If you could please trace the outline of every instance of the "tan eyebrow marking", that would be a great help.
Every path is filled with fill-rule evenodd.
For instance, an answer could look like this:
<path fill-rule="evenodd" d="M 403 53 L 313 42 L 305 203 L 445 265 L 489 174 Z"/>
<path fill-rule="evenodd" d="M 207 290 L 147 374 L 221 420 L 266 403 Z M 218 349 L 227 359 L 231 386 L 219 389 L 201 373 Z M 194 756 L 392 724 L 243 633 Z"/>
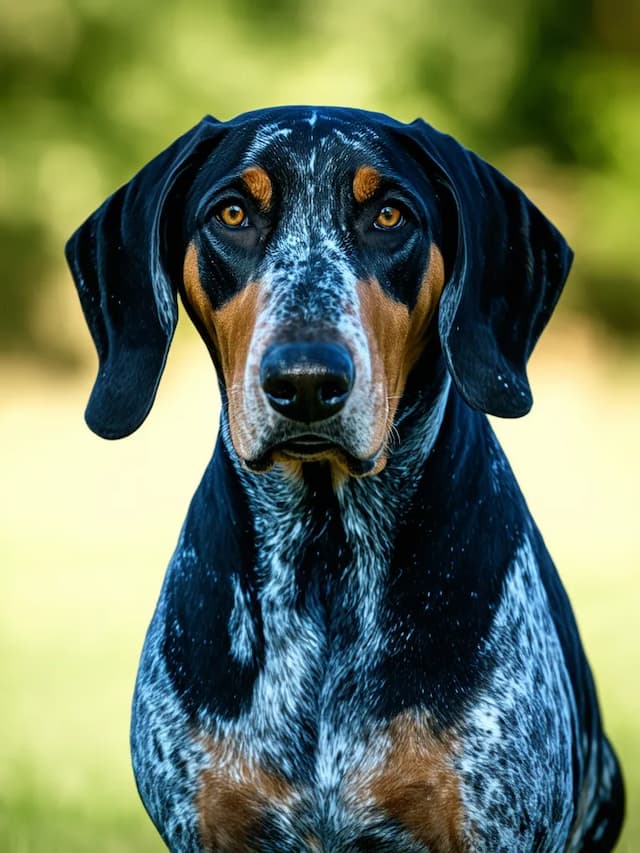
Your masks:
<path fill-rule="evenodd" d="M 378 171 L 372 166 L 362 166 L 357 169 L 353 179 L 353 193 L 355 198 L 358 203 L 362 203 L 371 198 L 379 187 L 381 182 L 381 177 Z"/>
<path fill-rule="evenodd" d="M 242 180 L 262 211 L 268 210 L 271 204 L 273 192 L 271 179 L 265 170 L 258 166 L 253 166 L 246 169 L 242 174 Z"/>

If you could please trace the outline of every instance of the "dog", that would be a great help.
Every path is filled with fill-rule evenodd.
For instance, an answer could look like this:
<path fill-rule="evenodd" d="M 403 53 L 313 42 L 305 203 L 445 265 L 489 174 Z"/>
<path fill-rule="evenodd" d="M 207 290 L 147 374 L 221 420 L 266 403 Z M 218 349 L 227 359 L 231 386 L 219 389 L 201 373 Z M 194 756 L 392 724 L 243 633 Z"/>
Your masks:
<path fill-rule="evenodd" d="M 483 160 L 421 120 L 406 125 L 383 115 L 343 108 L 282 107 L 252 112 L 223 123 L 207 116 L 110 197 L 72 236 L 65 250 L 99 358 L 99 369 L 85 415 L 91 430 L 112 440 L 137 430 L 151 408 L 177 320 L 177 293 L 211 353 L 221 390 L 221 422 L 215 451 L 191 504 L 144 643 L 133 703 L 131 738 L 134 773 L 143 803 L 169 849 L 183 853 L 227 853 L 516 851 L 611 851 L 619 834 L 625 805 L 619 764 L 602 729 L 595 689 L 566 594 L 486 416 L 522 417 L 533 403 L 525 366 L 569 275 L 572 253 L 558 231 L 516 186 Z"/>

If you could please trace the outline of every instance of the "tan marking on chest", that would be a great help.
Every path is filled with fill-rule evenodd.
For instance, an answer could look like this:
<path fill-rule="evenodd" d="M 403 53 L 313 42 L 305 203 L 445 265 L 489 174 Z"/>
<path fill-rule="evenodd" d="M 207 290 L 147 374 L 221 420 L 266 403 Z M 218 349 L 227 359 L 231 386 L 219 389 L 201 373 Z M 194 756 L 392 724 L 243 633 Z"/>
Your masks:
<path fill-rule="evenodd" d="M 467 853 L 470 849 L 463 832 L 464 814 L 460 791 L 461 782 L 455 768 L 457 745 L 454 735 L 436 736 L 426 719 L 415 713 L 405 713 L 392 720 L 388 730 L 389 746 L 385 757 L 376 768 L 354 780 L 352 791 L 360 802 L 381 812 L 407 829 L 417 840 L 426 845 L 431 853 Z"/>
<path fill-rule="evenodd" d="M 415 305 L 410 313 L 407 306 L 385 293 L 377 280 L 364 281 L 357 284 L 362 323 L 367 336 L 371 361 L 373 384 L 383 388 L 388 402 L 386 420 L 381 420 L 373 441 L 381 443 L 385 434 L 389 433 L 410 371 L 420 356 L 428 338 L 444 282 L 444 266 L 442 256 L 437 246 L 432 243 L 429 264 L 424 275 Z M 384 453 L 375 473 L 382 469 L 387 461 Z"/>
<path fill-rule="evenodd" d="M 262 814 L 268 808 L 282 810 L 292 806 L 296 798 L 293 791 L 286 781 L 248 759 L 233 743 L 211 738 L 206 741 L 206 748 L 210 761 L 210 766 L 202 771 L 196 801 L 202 843 L 205 850 L 217 853 L 242 853 L 246 851 L 252 831 L 257 828 Z"/>
<path fill-rule="evenodd" d="M 352 186 L 354 198 L 359 203 L 363 203 L 373 196 L 379 187 L 381 182 L 381 177 L 378 171 L 372 166 L 360 166 L 357 170 L 354 176 Z"/>
<path fill-rule="evenodd" d="M 259 209 L 263 212 L 269 210 L 272 201 L 273 189 L 271 179 L 265 170 L 258 166 L 253 166 L 246 169 L 241 176 L 244 183 L 250 193 L 258 205 Z"/>
<path fill-rule="evenodd" d="M 219 309 L 215 311 L 200 281 L 197 248 L 192 242 L 187 249 L 183 270 L 183 278 L 186 297 L 198 317 L 219 360 L 229 401 L 229 422 L 232 440 L 241 457 L 243 448 L 242 425 L 245 421 L 243 410 L 243 382 L 246 364 L 252 337 L 261 307 L 261 287 L 259 282 L 250 282 Z"/>

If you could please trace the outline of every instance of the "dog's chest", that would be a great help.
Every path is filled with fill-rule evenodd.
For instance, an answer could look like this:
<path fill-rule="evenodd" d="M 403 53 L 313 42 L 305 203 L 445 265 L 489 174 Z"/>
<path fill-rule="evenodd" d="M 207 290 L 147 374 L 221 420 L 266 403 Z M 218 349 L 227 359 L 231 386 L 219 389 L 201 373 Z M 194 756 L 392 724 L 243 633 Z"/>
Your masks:
<path fill-rule="evenodd" d="M 257 554 L 257 588 L 252 591 L 240 575 L 233 579 L 232 605 L 227 617 L 233 667 L 229 677 L 260 660 L 248 700 L 238 715 L 201 714 L 196 729 L 178 721 L 166 737 L 183 743 L 188 759 L 185 772 L 173 764 L 163 785 L 142 795 L 171 840 L 191 834 L 190 846 L 176 842 L 176 851 L 330 851 L 336 853 L 351 851 L 440 851 L 557 849 L 544 843 L 545 827 L 556 825 L 564 831 L 571 816 L 557 804 L 570 802 L 570 721 L 559 651 L 530 547 L 514 560 L 485 649 L 492 668 L 475 700 L 450 726 L 435 725 L 429 698 L 439 690 L 424 691 L 424 702 L 389 707 L 389 661 L 408 660 L 418 685 L 427 677 L 429 661 L 416 656 L 409 636 L 420 626 L 407 624 L 407 635 L 392 630 L 394 621 L 388 578 L 390 534 L 384 527 L 384 501 L 370 507 L 382 523 L 366 525 L 347 506 L 341 531 L 297 515 L 289 526 L 264 525 Z M 433 610 L 418 608 L 417 618 L 428 635 L 433 631 Z M 309 550 L 309 543 L 333 541 L 332 549 Z M 148 803 L 161 787 L 167 795 L 163 804 Z M 536 696 L 534 714 L 521 698 Z M 519 784 L 524 771 L 528 785 Z M 532 668 L 530 659 L 544 662 Z"/>
<path fill-rule="evenodd" d="M 357 850 L 391 851 L 460 850 L 461 800 L 454 766 L 457 744 L 453 737 L 434 735 L 428 716 L 410 712 L 398 715 L 393 721 L 379 719 L 375 712 L 380 689 L 377 663 L 384 652 L 384 637 L 372 629 L 374 603 L 369 600 L 364 610 L 353 597 L 348 608 L 331 614 L 339 624 L 340 645 L 336 644 L 325 614 L 310 608 L 278 614 L 277 630 L 270 631 L 265 618 L 265 661 L 256 683 L 250 708 L 232 723 L 211 728 L 202 739 L 207 758 L 196 800 L 201 837 L 208 851 L 331 851 L 335 853 Z"/>
<path fill-rule="evenodd" d="M 268 853 L 291 851 L 317 851 L 340 853 L 357 850 L 386 851 L 464 851 L 462 830 L 462 805 L 454 762 L 456 744 L 447 738 L 435 737 L 426 721 L 408 713 L 387 726 L 363 719 L 351 730 L 330 723 L 320 737 L 309 765 L 288 776 L 279 763 L 270 763 L 268 750 L 253 751 L 233 738 L 210 737 L 206 740 L 207 766 L 202 772 L 196 802 L 200 839 L 208 851 L 262 851 Z M 291 739 L 305 735 L 297 726 L 288 733 Z"/>
<path fill-rule="evenodd" d="M 264 636 L 273 646 L 257 683 L 251 708 L 231 725 L 221 727 L 204 739 L 208 763 L 201 776 L 197 801 L 199 825 L 207 850 L 313 851 L 392 850 L 408 851 L 525 850 L 538 843 L 540 850 L 551 850 L 568 829 L 571 781 L 570 750 L 571 710 L 567 704 L 565 679 L 541 589 L 531 572 L 533 556 L 526 547 L 515 561 L 489 643 L 495 667 L 478 701 L 448 730 L 436 725 L 427 708 L 412 708 L 383 719 L 376 714 L 377 665 L 386 654 L 385 637 L 369 633 L 380 618 L 358 608 L 358 596 L 350 597 L 351 637 L 335 650 L 326 624 L 313 607 L 279 615 L 286 630 L 279 624 Z M 522 704 L 525 696 L 536 707 L 529 709 Z"/>
<path fill-rule="evenodd" d="M 314 541 L 310 531 L 294 525 L 282 535 L 264 536 L 258 556 L 258 572 L 264 578 L 259 597 L 263 639 L 261 668 L 254 685 L 250 706 L 234 721 L 214 721 L 202 738 L 207 760 L 197 798 L 198 820 L 206 850 L 314 851 L 393 850 L 414 851 L 463 850 L 461 798 L 455 768 L 457 739 L 447 733 L 435 734 L 428 714 L 401 710 L 391 719 L 378 714 L 384 684 L 379 673 L 389 640 L 384 595 L 389 545 L 383 522 L 378 524 L 376 537 L 361 538 L 361 532 L 372 530 L 347 506 L 342 531 L 324 530 L 323 537 L 339 537 L 332 552 L 339 565 L 323 565 L 324 558 L 314 551 L 309 562 L 322 576 L 299 577 L 307 557 L 295 543 Z M 248 598 L 239 593 L 234 598 L 233 627 L 247 640 L 254 634 Z M 372 507 L 380 519 L 381 507 Z M 247 650 L 244 640 L 237 648 Z"/>

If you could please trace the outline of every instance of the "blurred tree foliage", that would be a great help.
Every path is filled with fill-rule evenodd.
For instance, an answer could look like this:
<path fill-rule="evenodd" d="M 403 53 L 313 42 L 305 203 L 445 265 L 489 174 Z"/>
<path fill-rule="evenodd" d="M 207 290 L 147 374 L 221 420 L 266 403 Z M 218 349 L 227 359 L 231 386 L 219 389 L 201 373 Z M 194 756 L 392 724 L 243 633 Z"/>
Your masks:
<path fill-rule="evenodd" d="M 577 262 L 567 302 L 621 333 L 634 334 L 640 329 L 640 237 L 637 224 L 640 195 L 640 3 L 629 0 L 487 0 L 479 5 L 463 0 L 352 1 L 272 0 L 130 0 L 114 3 L 103 0 L 0 0 L 0 250 L 1 272 L 0 348 L 53 349 L 55 316 L 42 325 L 42 312 L 54 310 L 43 295 L 62 278 L 62 244 L 74 228 L 114 189 L 171 140 L 209 111 L 222 119 L 251 108 L 278 103 L 339 103 L 381 110 L 407 121 L 419 115 L 453 134 L 509 173 L 557 222 L 576 248 Z"/>

